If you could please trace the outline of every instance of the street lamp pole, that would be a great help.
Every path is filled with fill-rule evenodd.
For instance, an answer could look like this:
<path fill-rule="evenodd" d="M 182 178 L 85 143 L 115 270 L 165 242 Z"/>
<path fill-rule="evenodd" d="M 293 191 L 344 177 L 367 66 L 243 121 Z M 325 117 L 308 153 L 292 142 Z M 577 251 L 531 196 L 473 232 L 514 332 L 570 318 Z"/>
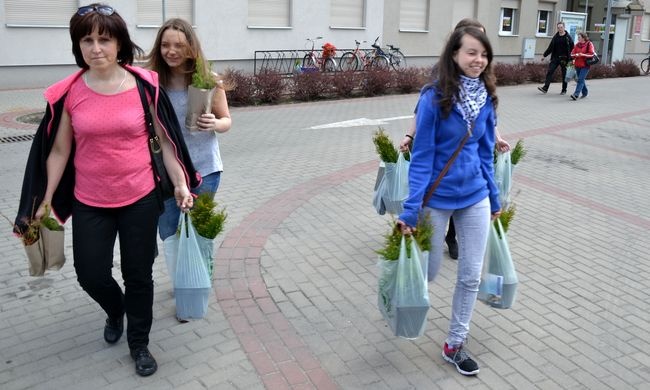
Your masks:
<path fill-rule="evenodd" d="M 610 26 L 612 17 L 611 8 L 612 0 L 607 0 L 607 11 L 605 25 L 604 37 L 602 57 L 602 63 L 607 65 L 608 61 L 609 40 L 610 34 Z"/>

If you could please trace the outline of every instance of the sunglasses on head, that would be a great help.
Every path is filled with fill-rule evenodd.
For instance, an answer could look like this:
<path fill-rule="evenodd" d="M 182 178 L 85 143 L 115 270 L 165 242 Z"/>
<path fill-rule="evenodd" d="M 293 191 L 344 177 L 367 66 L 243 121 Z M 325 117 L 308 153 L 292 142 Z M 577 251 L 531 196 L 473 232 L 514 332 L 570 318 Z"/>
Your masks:
<path fill-rule="evenodd" d="M 91 12 L 95 11 L 101 15 L 108 16 L 113 15 L 115 11 L 112 7 L 104 5 L 94 6 L 96 5 L 92 5 L 88 6 L 83 6 L 78 8 L 77 13 L 79 16 L 83 16 Z"/>

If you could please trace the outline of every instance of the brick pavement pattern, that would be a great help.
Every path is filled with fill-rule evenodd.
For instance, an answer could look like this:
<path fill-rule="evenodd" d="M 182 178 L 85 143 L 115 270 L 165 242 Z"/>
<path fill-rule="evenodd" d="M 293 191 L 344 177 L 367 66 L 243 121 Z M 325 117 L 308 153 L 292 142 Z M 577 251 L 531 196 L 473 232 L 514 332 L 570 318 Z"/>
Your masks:
<path fill-rule="evenodd" d="M 66 239 L 67 265 L 41 278 L 28 277 L 24 251 L 7 222 L 0 225 L 0 350 L 0 388 L 5 389 L 318 389 L 591 389 L 646 388 L 650 382 L 649 334 L 650 310 L 650 201 L 650 108 L 646 99 L 650 77 L 590 81 L 590 98 L 574 102 L 559 94 L 540 94 L 534 85 L 499 88 L 499 130 L 511 143 L 523 137 L 529 153 L 515 171 L 514 198 L 518 210 L 508 238 L 520 280 L 516 304 L 511 310 L 499 310 L 480 304 L 476 307 L 467 348 L 481 364 L 481 373 L 475 378 L 462 377 L 439 356 L 448 326 L 456 263 L 448 258 L 430 289 L 431 307 L 424 336 L 413 341 L 393 337 L 376 307 L 377 257 L 373 251 L 381 246 L 390 218 L 376 215 L 370 201 L 378 162 L 371 138 L 378 125 L 313 128 L 328 123 L 366 118 L 358 123 L 381 123 L 397 141 L 406 127 L 418 95 L 405 95 L 265 107 L 232 109 L 234 128 L 220 138 L 225 168 L 217 199 L 230 213 L 225 233 L 217 241 L 214 295 L 207 318 L 181 325 L 174 319 L 174 301 L 164 259 L 158 258 L 154 267 L 156 290 L 150 348 L 161 366 L 153 377 L 137 377 L 125 341 L 109 347 L 102 339 L 104 314 L 77 284 L 72 263 L 70 222 Z M 1 214 L 14 218 L 29 142 L 14 142 L 35 129 L 15 122 L 14 117 L 43 109 L 42 90 L 0 91 Z M 119 253 L 116 249 L 115 266 L 119 271 Z"/>

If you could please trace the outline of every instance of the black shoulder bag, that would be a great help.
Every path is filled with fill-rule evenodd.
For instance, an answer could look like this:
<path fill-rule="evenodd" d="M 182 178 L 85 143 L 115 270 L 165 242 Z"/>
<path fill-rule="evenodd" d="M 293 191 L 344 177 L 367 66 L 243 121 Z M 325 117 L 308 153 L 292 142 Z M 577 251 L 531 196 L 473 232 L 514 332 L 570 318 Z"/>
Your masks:
<path fill-rule="evenodd" d="M 163 159 L 163 154 L 159 138 L 154 129 L 152 116 L 142 82 L 136 76 L 136 82 L 141 99 L 145 117 L 145 121 L 148 132 L 148 139 L 149 149 L 151 156 L 154 180 L 158 194 L 163 201 L 174 196 L 174 186 L 166 170 Z"/>

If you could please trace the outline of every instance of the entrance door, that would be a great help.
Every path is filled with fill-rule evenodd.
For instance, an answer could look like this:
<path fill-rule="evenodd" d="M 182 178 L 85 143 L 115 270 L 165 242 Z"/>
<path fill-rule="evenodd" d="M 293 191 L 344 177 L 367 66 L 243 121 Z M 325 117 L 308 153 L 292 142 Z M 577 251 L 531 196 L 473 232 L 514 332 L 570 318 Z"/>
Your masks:
<path fill-rule="evenodd" d="M 616 19 L 615 26 L 615 31 L 614 38 L 612 44 L 611 61 L 623 60 L 625 53 L 625 47 L 627 39 L 628 31 L 629 18 L 623 16 L 623 15 L 619 15 Z"/>

